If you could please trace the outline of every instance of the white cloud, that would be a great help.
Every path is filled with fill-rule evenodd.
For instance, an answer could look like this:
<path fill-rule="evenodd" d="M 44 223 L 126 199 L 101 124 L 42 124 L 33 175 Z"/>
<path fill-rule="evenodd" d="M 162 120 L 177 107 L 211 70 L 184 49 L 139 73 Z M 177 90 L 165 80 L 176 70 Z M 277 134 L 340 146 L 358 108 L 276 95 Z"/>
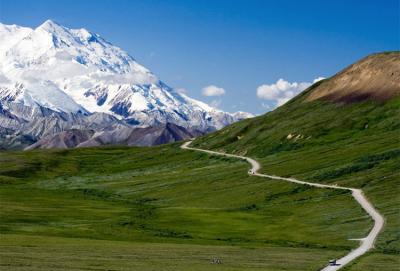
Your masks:
<path fill-rule="evenodd" d="M 276 106 L 281 106 L 295 96 L 314 83 L 324 79 L 323 77 L 318 77 L 312 83 L 308 82 L 289 82 L 283 79 L 279 79 L 276 83 L 272 84 L 263 84 L 257 88 L 257 95 L 259 98 L 275 102 Z"/>
<path fill-rule="evenodd" d="M 218 87 L 214 85 L 209 85 L 211 86 L 204 87 L 202 90 L 202 94 L 205 96 L 221 96 L 225 94 L 225 90 L 222 88 Z"/>

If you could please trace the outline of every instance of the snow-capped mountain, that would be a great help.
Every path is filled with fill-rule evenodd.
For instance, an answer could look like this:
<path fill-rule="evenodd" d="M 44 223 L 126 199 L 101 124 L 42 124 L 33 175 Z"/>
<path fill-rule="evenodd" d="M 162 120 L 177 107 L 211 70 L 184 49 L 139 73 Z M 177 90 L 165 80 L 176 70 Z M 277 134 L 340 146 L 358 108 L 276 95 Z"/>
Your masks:
<path fill-rule="evenodd" d="M 79 112 L 102 112 L 112 114 L 120 118 L 128 119 L 133 123 L 137 123 L 143 126 L 159 123 L 171 122 L 183 126 L 195 127 L 201 130 L 205 130 L 210 128 L 218 129 L 236 120 L 235 116 L 210 107 L 177 92 L 163 83 L 151 72 L 139 64 L 124 51 L 106 41 L 101 37 L 84 29 L 69 29 L 49 20 L 35 29 L 2 25 L 0 29 L 1 33 L 0 68 L 2 75 L 0 98 L 9 101 L 18 102 L 28 106 L 38 105 L 60 112 L 74 113 Z"/>
<path fill-rule="evenodd" d="M 138 63 L 128 54 L 99 36 L 84 29 L 70 29 L 48 20 L 35 29 L 13 25 L 0 24 L 0 103 L 13 119 L 0 116 L 0 127 L 17 130 L 14 124 L 18 120 L 26 131 L 27 124 L 36 137 L 62 131 L 76 125 L 85 126 L 89 115 L 104 113 L 110 115 L 107 119 L 119 120 L 119 125 L 143 127 L 169 123 L 204 132 L 219 129 L 240 119 L 251 117 L 248 113 L 239 112 L 232 114 L 218 110 L 178 92 L 161 81 L 150 71 Z M 46 123 L 42 129 L 37 129 L 38 123 Z M 50 126 L 55 121 L 55 127 Z M 48 119 L 54 118 L 53 122 Z"/>

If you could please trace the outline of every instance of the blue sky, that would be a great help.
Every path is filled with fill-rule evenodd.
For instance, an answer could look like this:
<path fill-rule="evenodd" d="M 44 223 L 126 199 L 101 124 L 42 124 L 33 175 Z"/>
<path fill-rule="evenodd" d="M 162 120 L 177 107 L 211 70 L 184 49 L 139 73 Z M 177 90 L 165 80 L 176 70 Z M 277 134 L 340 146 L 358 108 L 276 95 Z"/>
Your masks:
<path fill-rule="evenodd" d="M 186 89 L 189 96 L 214 104 L 227 111 L 247 111 L 258 114 L 269 110 L 282 100 L 298 92 L 303 85 L 299 82 L 311 82 L 318 77 L 329 77 L 344 67 L 370 53 L 389 50 L 399 50 L 399 0 L 314 1 L 232 0 L 148 0 L 112 1 L 102 0 L 73 1 L 39 1 L 0 0 L 0 23 L 37 27 L 47 19 L 52 19 L 70 28 L 85 28 L 101 35 L 109 41 L 125 50 L 139 62 L 154 72 L 162 80 L 173 87 Z M 222 94 L 221 88 L 225 89 L 225 94 L 218 96 L 204 96 L 201 90 L 210 84 L 219 87 L 208 89 L 208 94 Z M 274 93 L 278 90 L 286 91 L 284 96 Z M 285 79 L 275 84 L 279 78 Z"/>

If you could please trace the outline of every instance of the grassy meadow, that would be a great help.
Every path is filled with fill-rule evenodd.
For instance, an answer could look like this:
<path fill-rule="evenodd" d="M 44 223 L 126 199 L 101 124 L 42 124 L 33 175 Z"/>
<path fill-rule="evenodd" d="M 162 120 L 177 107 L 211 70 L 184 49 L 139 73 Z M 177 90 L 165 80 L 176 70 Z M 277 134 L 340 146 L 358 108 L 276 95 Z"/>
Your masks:
<path fill-rule="evenodd" d="M 0 152 L 0 270 L 315 270 L 325 265 L 330 258 L 343 255 L 358 244 L 347 239 L 364 237 L 373 223 L 347 192 L 314 188 L 260 178 L 247 176 L 248 165 L 244 161 L 179 149 L 179 143 L 157 147 L 143 148 L 112 147 L 65 150 L 41 150 L 25 152 Z M 215 257 L 223 262 L 217 265 L 210 262 Z"/>

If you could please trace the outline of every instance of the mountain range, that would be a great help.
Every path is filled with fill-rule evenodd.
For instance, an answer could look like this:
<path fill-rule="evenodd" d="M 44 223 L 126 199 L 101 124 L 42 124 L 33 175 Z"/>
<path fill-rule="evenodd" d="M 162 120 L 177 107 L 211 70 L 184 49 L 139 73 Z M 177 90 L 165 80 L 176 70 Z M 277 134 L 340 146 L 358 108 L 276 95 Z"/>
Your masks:
<path fill-rule="evenodd" d="M 50 146 L 62 148 L 81 145 L 96 146 L 104 144 L 124 144 L 128 142 L 140 142 L 145 145 L 172 142 L 216 130 L 242 119 L 253 116 L 244 112 L 228 113 L 212 107 L 175 90 L 160 80 L 150 71 L 138 63 L 126 52 L 110 43 L 100 36 L 83 29 L 70 29 L 50 20 L 48 20 L 35 29 L 13 25 L 0 24 L 0 148 L 46 147 Z M 133 135 L 143 135 L 146 131 L 153 135 L 168 134 L 161 140 L 156 136 L 146 140 L 128 140 Z M 72 137 L 75 143 L 71 145 L 71 141 L 63 141 Z"/>

